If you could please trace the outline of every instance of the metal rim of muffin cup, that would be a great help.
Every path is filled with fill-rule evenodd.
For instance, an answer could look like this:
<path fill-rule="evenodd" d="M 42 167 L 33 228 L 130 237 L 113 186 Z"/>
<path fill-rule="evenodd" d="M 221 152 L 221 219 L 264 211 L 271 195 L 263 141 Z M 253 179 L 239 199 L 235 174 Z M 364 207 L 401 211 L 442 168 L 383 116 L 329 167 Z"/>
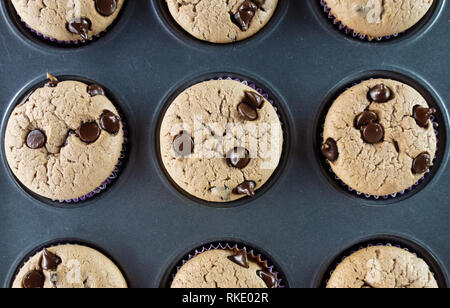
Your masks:
<path fill-rule="evenodd" d="M 1 148 L 1 153 L 3 160 L 3 166 L 9 176 L 10 179 L 24 196 L 31 200 L 36 202 L 40 205 L 50 206 L 55 208 L 64 209 L 78 209 L 89 205 L 97 201 L 99 198 L 108 193 L 118 180 L 126 167 L 128 163 L 129 147 L 130 147 L 129 138 L 129 131 L 126 119 L 120 101 L 117 96 L 101 84 L 91 79 L 85 77 L 70 75 L 63 75 L 55 75 L 59 81 L 66 81 L 70 80 L 82 82 L 88 84 L 99 84 L 104 90 L 107 97 L 113 104 L 120 116 L 124 134 L 121 155 L 112 174 L 98 187 L 91 192 L 85 195 L 74 199 L 66 200 L 54 200 L 45 197 L 33 192 L 17 179 L 11 170 L 7 161 L 4 147 L 4 143 L 7 125 L 10 117 L 15 108 L 26 100 L 31 93 L 45 85 L 48 81 L 48 79 L 43 80 L 41 76 L 25 85 L 12 100 L 7 109 L 2 119 L 0 140 L 2 145 Z"/>
<path fill-rule="evenodd" d="M 182 43 L 201 49 L 205 49 L 205 47 L 214 48 L 236 48 L 236 46 L 245 46 L 254 42 L 263 41 L 268 36 L 277 28 L 287 11 L 289 5 L 289 1 L 283 0 L 279 0 L 277 7 L 272 17 L 266 25 L 251 37 L 243 40 L 230 43 L 214 43 L 197 39 L 185 30 L 175 21 L 168 8 L 165 0 L 150 0 L 153 6 L 155 13 L 159 20 L 159 22 L 165 29 L 173 37 Z"/>
<path fill-rule="evenodd" d="M 348 246 L 332 257 L 324 264 L 321 266 L 321 270 L 316 276 L 313 287 L 316 288 L 326 288 L 329 280 L 336 269 L 345 259 L 362 249 L 373 247 L 382 247 L 384 246 L 400 248 L 411 253 L 424 261 L 429 267 L 440 288 L 447 288 L 449 285 L 449 279 L 448 274 L 444 271 L 440 261 L 435 256 L 430 249 L 414 240 L 409 239 L 403 236 L 382 234 L 363 238 Z"/>
<path fill-rule="evenodd" d="M 444 8 L 445 0 L 435 0 L 432 6 L 422 19 L 412 27 L 402 32 L 388 36 L 373 38 L 368 37 L 367 35 L 363 35 L 346 26 L 331 13 L 331 9 L 327 5 L 326 0 L 313 0 L 313 10 L 317 12 L 318 16 L 322 23 L 326 23 L 327 28 L 332 28 L 330 32 L 333 32 L 345 37 L 355 42 L 364 43 L 373 43 L 371 44 L 402 42 L 413 38 L 417 39 L 429 30 L 440 16 Z"/>
<path fill-rule="evenodd" d="M 247 254 L 250 260 L 257 263 L 270 272 L 276 275 L 279 289 L 289 288 L 289 283 L 284 272 L 283 272 L 281 268 L 268 253 L 261 249 L 240 240 L 226 239 L 224 240 L 208 241 L 203 244 L 195 246 L 188 251 L 184 250 L 184 252 L 176 257 L 174 261 L 170 264 L 160 281 L 159 288 L 170 288 L 176 275 L 183 265 L 185 265 L 188 261 L 205 252 L 219 249 L 233 251 L 245 251 Z"/>
<path fill-rule="evenodd" d="M 93 243 L 89 241 L 82 240 L 77 238 L 63 238 L 49 241 L 38 245 L 33 248 L 28 250 L 16 260 L 7 276 L 5 283 L 5 288 L 12 288 L 15 279 L 25 264 L 34 256 L 45 249 L 62 245 L 75 245 L 84 246 L 93 249 L 102 254 L 112 262 L 118 269 L 124 278 L 127 284 L 128 288 L 131 288 L 129 279 L 127 274 L 121 266 L 109 252 L 98 245 Z"/>
<path fill-rule="evenodd" d="M 349 197 L 356 198 L 369 205 L 379 206 L 391 204 L 402 201 L 416 194 L 437 178 L 436 175 L 441 174 L 442 170 L 442 165 L 446 165 L 448 159 L 447 134 L 448 119 L 444 105 L 438 94 L 417 76 L 407 76 L 406 73 L 388 69 L 390 70 L 377 70 L 360 73 L 350 77 L 331 89 L 319 109 L 318 116 L 315 121 L 313 143 L 315 156 L 316 156 L 322 173 L 334 188 Z M 432 165 L 420 180 L 412 186 L 402 191 L 386 196 L 374 196 L 356 191 L 345 183 L 333 172 L 329 163 L 320 151 L 320 146 L 323 142 L 323 125 L 329 110 L 336 99 L 344 92 L 348 89 L 364 81 L 378 78 L 385 79 L 390 79 L 401 82 L 410 86 L 420 93 L 425 99 L 430 107 L 436 108 L 437 112 L 434 116 L 433 122 L 439 125 L 435 130 L 437 141 L 436 153 Z"/>
<path fill-rule="evenodd" d="M 129 17 L 124 15 L 131 15 L 127 12 L 132 11 L 132 7 L 135 3 L 135 1 L 131 1 L 125 0 L 120 12 L 111 25 L 107 27 L 107 29 L 87 40 L 69 41 L 61 41 L 47 36 L 32 28 L 25 22 L 22 19 L 17 13 L 11 1 L 12 0 L 3 0 L 1 4 L 1 8 L 4 16 L 11 30 L 17 37 L 40 48 L 45 47 L 49 47 L 53 49 L 66 50 L 73 50 L 89 46 L 103 38 L 110 36 L 119 25 L 126 16 L 127 20 Z M 133 3 L 131 5 L 127 2 Z"/>
<path fill-rule="evenodd" d="M 162 179 L 168 188 L 175 194 L 187 201 L 191 201 L 200 205 L 216 208 L 232 208 L 250 204 L 262 196 L 273 187 L 282 175 L 287 164 L 290 155 L 291 143 L 290 133 L 291 129 L 287 106 L 279 95 L 258 81 L 254 78 L 250 78 L 237 73 L 206 73 L 196 77 L 186 79 L 180 84 L 170 90 L 157 108 L 156 115 L 157 118 L 153 121 L 157 125 L 152 130 L 156 133 L 151 137 L 156 139 L 153 148 L 156 165 L 156 169 Z M 284 140 L 279 164 L 270 177 L 256 192 L 255 197 L 244 197 L 235 201 L 223 202 L 216 202 L 203 200 L 190 194 L 176 184 L 167 171 L 162 161 L 160 150 L 160 131 L 161 125 L 167 110 L 173 102 L 182 92 L 195 85 L 202 82 L 210 81 L 212 80 L 234 80 L 250 87 L 256 90 L 264 96 L 273 106 L 280 120 Z"/>

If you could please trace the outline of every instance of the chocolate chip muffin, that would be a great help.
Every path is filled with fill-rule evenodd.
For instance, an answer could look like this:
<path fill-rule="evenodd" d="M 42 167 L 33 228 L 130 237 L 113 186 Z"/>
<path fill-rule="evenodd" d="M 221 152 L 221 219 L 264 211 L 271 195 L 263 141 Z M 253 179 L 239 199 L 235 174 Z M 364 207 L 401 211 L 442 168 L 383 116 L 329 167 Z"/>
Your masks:
<path fill-rule="evenodd" d="M 400 192 L 412 186 L 420 180 L 429 169 L 435 157 L 437 142 L 433 124 L 429 118 L 437 111 L 430 107 L 421 94 L 410 86 L 397 81 L 384 79 L 375 79 L 363 82 L 349 89 L 337 98 L 330 109 L 326 118 L 324 128 L 322 152 L 328 160 L 334 173 L 347 185 L 358 192 L 374 196 L 386 196 Z"/>
<path fill-rule="evenodd" d="M 278 5 L 278 0 L 187 0 L 183 1 L 177 0 L 166 0 L 170 13 L 178 24 L 186 31 L 198 39 L 214 43 L 229 43 L 246 39 L 252 36 L 262 29 L 271 19 Z"/>
<path fill-rule="evenodd" d="M 213 202 L 229 202 L 248 196 L 253 197 L 258 189 L 266 183 L 278 166 L 282 154 L 283 135 L 280 121 L 274 107 L 262 96 L 252 88 L 239 82 L 231 80 L 206 81 L 195 85 L 181 93 L 170 105 L 163 118 L 160 131 L 160 152 L 163 165 L 171 178 L 178 186 L 194 197 Z"/>
<path fill-rule="evenodd" d="M 278 288 L 278 283 L 277 275 L 268 269 L 266 264 L 259 259 L 248 253 L 244 250 L 232 249 L 212 249 L 199 254 L 192 258 L 179 269 L 172 283 L 171 288 Z"/>
<path fill-rule="evenodd" d="M 415 255 L 407 251 L 400 248 L 388 246 L 379 246 L 361 249 L 345 259 L 338 266 L 332 275 L 327 285 L 327 288 L 439 288 L 433 274 L 426 263 Z"/>
<path fill-rule="evenodd" d="M 362 37 L 366 37 L 370 39 L 387 37 L 399 34 L 409 29 L 419 22 L 426 14 L 430 9 L 434 0 L 405 0 L 401 1 L 389 0 L 354 0 L 350 1 L 332 0 L 322 0 L 322 2 L 329 10 L 336 23 L 338 22 Z"/>
<path fill-rule="evenodd" d="M 5 131 L 5 151 L 8 164 L 18 181 L 31 191 L 46 198 L 62 201 L 74 199 L 87 195 L 103 184 L 114 171 L 120 159 L 124 137 L 123 127 L 118 112 L 101 87 L 95 84 L 89 85 L 76 81 L 68 81 L 58 82 L 56 78 L 50 75 L 51 81 L 44 86 L 30 93 L 28 97 L 12 111 Z"/>
<path fill-rule="evenodd" d="M 89 40 L 103 32 L 112 24 L 117 17 L 123 5 L 125 0 L 79 0 L 75 1 L 71 0 L 11 0 L 15 8 L 17 13 L 25 24 L 34 31 L 50 39 L 62 42 L 76 42 Z"/>
<path fill-rule="evenodd" d="M 127 283 L 123 275 L 117 266 L 105 256 L 94 249 L 78 245 L 59 245 L 42 250 L 29 259 L 20 270 L 14 280 L 12 287 L 15 288 L 127 288 Z"/>

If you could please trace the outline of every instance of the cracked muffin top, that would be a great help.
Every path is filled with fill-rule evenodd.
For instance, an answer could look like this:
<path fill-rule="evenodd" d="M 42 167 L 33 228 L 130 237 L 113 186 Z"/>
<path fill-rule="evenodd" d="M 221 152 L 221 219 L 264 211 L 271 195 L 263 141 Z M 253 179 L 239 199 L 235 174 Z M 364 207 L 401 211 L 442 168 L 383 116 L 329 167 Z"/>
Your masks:
<path fill-rule="evenodd" d="M 214 43 L 229 43 L 246 39 L 252 36 L 262 29 L 271 19 L 277 7 L 278 0 L 166 0 L 170 13 L 178 24 L 186 31 L 198 39 Z"/>
<path fill-rule="evenodd" d="M 436 153 L 437 141 L 433 124 L 430 119 L 436 110 L 430 107 L 421 94 L 408 85 L 393 80 L 381 79 L 376 79 L 363 82 L 347 90 L 336 99 L 329 111 L 325 120 L 322 152 L 328 160 L 334 173 L 346 184 L 358 192 L 375 196 L 386 196 L 400 192 L 412 186 L 421 179 L 431 166 Z"/>
<path fill-rule="evenodd" d="M 331 14 L 344 25 L 353 30 L 357 33 L 370 38 L 377 38 L 395 35 L 403 32 L 409 29 L 419 22 L 427 13 L 433 4 L 433 0 L 404 0 L 400 1 L 392 0 L 325 0 L 326 4 L 331 10 Z"/>
<path fill-rule="evenodd" d="M 327 288 L 439 288 L 433 274 L 426 263 L 415 255 L 403 249 L 389 246 L 377 246 L 362 249 L 354 253 L 342 261 L 334 271 L 327 285 Z"/>
<path fill-rule="evenodd" d="M 171 288 L 278 288 L 278 281 L 276 275 L 269 271 L 264 263 L 253 257 L 244 250 L 219 249 L 215 249 L 201 253 L 194 257 L 182 266 L 178 271 L 172 283 Z"/>
<path fill-rule="evenodd" d="M 30 93 L 28 97 L 13 110 L 8 122 L 5 135 L 5 150 L 7 161 L 12 172 L 23 185 L 36 194 L 54 200 L 62 201 L 79 198 L 93 191 L 103 183 L 113 172 L 120 159 L 124 137 L 122 124 L 117 111 L 100 86 L 96 85 L 89 85 L 76 81 L 67 81 L 59 82 L 51 75 L 52 81 Z"/>
<path fill-rule="evenodd" d="M 11 0 L 18 14 L 24 23 L 37 32 L 49 38 L 67 42 L 72 41 L 85 41 L 105 31 L 114 21 L 118 15 L 123 5 L 125 0 L 20 0 Z"/>
<path fill-rule="evenodd" d="M 15 278 L 12 287 L 15 288 L 127 288 L 127 283 L 123 275 L 117 266 L 108 258 L 96 250 L 88 247 L 77 245 L 58 245 L 39 252 L 29 259 L 25 263 Z"/>
<path fill-rule="evenodd" d="M 239 82 L 231 80 L 209 81 L 195 85 L 181 93 L 170 105 L 163 118 L 160 131 L 160 154 L 166 170 L 176 184 L 190 194 L 203 200 L 214 202 L 229 202 L 248 196 L 253 197 L 258 189 L 262 187 L 271 176 L 279 163 L 282 151 L 283 135 L 280 121 L 274 107 L 262 96 L 250 87 Z"/>

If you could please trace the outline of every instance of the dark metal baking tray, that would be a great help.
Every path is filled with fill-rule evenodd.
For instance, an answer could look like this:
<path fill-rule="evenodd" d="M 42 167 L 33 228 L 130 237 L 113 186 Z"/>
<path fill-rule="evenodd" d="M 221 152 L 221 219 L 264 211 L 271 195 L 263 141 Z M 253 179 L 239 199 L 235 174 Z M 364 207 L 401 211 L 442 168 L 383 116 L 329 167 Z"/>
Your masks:
<path fill-rule="evenodd" d="M 17 268 L 30 252 L 48 242 L 61 241 L 86 243 L 108 253 L 122 269 L 132 287 L 165 287 L 175 265 L 194 248 L 213 242 L 239 242 L 260 251 L 277 265 L 289 287 L 318 287 L 323 285 L 338 260 L 354 249 L 369 244 L 388 243 L 410 249 L 429 262 L 441 286 L 448 286 L 450 265 L 450 204 L 448 163 L 450 86 L 449 24 L 450 14 L 448 1 L 437 0 L 427 17 L 411 30 L 392 40 L 372 43 L 349 37 L 332 25 L 316 0 L 282 0 L 273 19 L 266 28 L 252 38 L 236 44 L 220 46 L 201 42 L 190 37 L 173 22 L 162 0 L 129 0 L 114 25 L 101 38 L 77 48 L 51 44 L 29 33 L 17 19 L 8 0 L 1 2 L 0 35 L 0 111 L 2 116 L 1 137 L 3 142 L 6 121 L 15 104 L 34 86 L 45 79 L 45 73 L 98 82 L 106 88 L 109 96 L 120 108 L 128 124 L 130 140 L 126 163 L 117 181 L 103 193 L 86 202 L 62 207 L 32 195 L 16 183 L 5 161 L 2 141 L 0 160 L 0 282 L 8 288 Z M 166 176 L 159 162 L 156 137 L 161 114 L 176 92 L 197 81 L 226 76 L 238 77 L 254 82 L 272 95 L 282 112 L 286 138 L 282 163 L 273 178 L 255 199 L 246 199 L 225 207 L 198 201 L 178 191 Z M 366 199 L 346 191 L 330 175 L 318 150 L 322 119 L 333 99 L 347 87 L 359 81 L 375 77 L 393 78 L 414 85 L 439 111 L 439 153 L 432 171 L 418 187 L 402 197 L 385 200 Z"/>

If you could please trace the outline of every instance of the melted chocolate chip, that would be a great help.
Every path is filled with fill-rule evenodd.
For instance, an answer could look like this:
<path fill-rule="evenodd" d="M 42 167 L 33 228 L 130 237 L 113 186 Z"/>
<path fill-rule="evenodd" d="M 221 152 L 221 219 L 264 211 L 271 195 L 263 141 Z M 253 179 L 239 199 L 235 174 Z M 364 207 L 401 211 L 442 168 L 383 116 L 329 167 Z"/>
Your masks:
<path fill-rule="evenodd" d="M 32 270 L 27 273 L 24 277 L 22 281 L 22 284 L 23 288 L 30 289 L 43 288 L 44 286 L 45 281 L 45 277 L 41 271 L 36 270 Z"/>
<path fill-rule="evenodd" d="M 436 109 L 434 108 L 429 108 L 423 107 L 418 105 L 414 107 L 413 112 L 413 116 L 419 126 L 424 128 L 428 127 L 429 122 L 432 115 L 436 113 Z"/>
<path fill-rule="evenodd" d="M 81 125 L 79 129 L 79 136 L 82 141 L 86 143 L 92 143 L 96 141 L 99 137 L 101 133 L 101 132 L 100 128 L 96 122 L 89 122 Z"/>
<path fill-rule="evenodd" d="M 115 0 L 95 0 L 95 6 L 98 13 L 104 16 L 109 16 L 113 14 L 116 11 L 117 7 L 117 1 Z"/>
<path fill-rule="evenodd" d="M 387 102 L 388 101 L 392 98 L 392 93 L 390 89 L 386 86 L 384 84 L 380 84 L 370 89 L 369 94 L 369 98 L 372 102 L 383 103 Z"/>
<path fill-rule="evenodd" d="M 237 109 L 239 113 L 245 120 L 250 121 L 254 121 L 258 119 L 258 114 L 256 108 L 244 102 L 243 102 L 238 105 Z"/>
<path fill-rule="evenodd" d="M 177 154 L 181 156 L 186 157 L 194 153 L 194 141 L 192 137 L 188 132 L 184 131 L 182 131 L 181 133 L 174 138 L 173 145 L 174 150 Z"/>
<path fill-rule="evenodd" d="M 429 154 L 425 152 L 416 157 L 413 162 L 412 169 L 413 173 L 416 174 L 422 174 L 426 172 L 430 167 L 432 162 Z"/>
<path fill-rule="evenodd" d="M 249 28 L 250 24 L 258 9 L 258 5 L 254 2 L 251 0 L 245 0 L 245 2 L 239 7 L 238 12 L 235 13 L 232 17 L 233 22 L 243 31 L 247 31 Z"/>
<path fill-rule="evenodd" d="M 227 153 L 227 161 L 229 165 L 235 168 L 242 169 L 246 167 L 249 164 L 250 160 L 250 155 L 248 150 L 244 148 L 240 147 L 236 147 L 232 149 Z"/>
<path fill-rule="evenodd" d="M 376 113 L 372 111 L 364 111 L 364 112 L 357 116 L 355 120 L 355 127 L 358 129 L 362 128 L 362 127 L 374 122 L 376 122 L 378 121 L 378 117 Z"/>
<path fill-rule="evenodd" d="M 244 251 L 237 251 L 234 256 L 229 256 L 228 259 L 238 265 L 248 269 L 249 268 L 248 257 L 247 253 Z"/>
<path fill-rule="evenodd" d="M 376 123 L 370 123 L 362 129 L 362 134 L 364 141 L 370 144 L 374 144 L 378 143 L 382 141 L 384 137 L 384 130 L 382 126 L 380 124 Z"/>
<path fill-rule="evenodd" d="M 339 155 L 337 144 L 335 140 L 331 138 L 328 138 L 324 144 L 323 144 L 321 149 L 324 156 L 331 162 L 333 162 L 337 160 Z"/>
<path fill-rule="evenodd" d="M 91 84 L 93 85 L 89 85 L 87 89 L 88 94 L 92 97 L 100 95 L 103 96 L 105 96 L 105 92 L 103 88 L 100 86 L 96 84 Z"/>
<path fill-rule="evenodd" d="M 68 22 L 67 27 L 68 31 L 74 34 L 79 35 L 80 35 L 83 40 L 87 40 L 89 37 L 88 33 L 91 29 L 92 28 L 92 24 L 90 20 L 86 18 L 76 18 Z"/>
<path fill-rule="evenodd" d="M 58 265 L 60 265 L 62 261 L 57 255 L 50 252 L 46 249 L 45 249 L 42 256 L 42 261 L 41 263 L 42 269 L 46 270 L 55 271 L 57 270 Z"/>
<path fill-rule="evenodd" d="M 45 84 L 45 86 L 53 88 L 57 86 L 59 83 L 58 79 L 52 75 L 48 73 L 47 72 L 47 77 L 50 81 Z"/>
<path fill-rule="evenodd" d="M 265 100 L 263 96 L 257 93 L 248 91 L 245 94 L 247 99 L 247 103 L 253 107 L 259 109 L 261 109 L 263 105 Z"/>
<path fill-rule="evenodd" d="M 259 277 L 264 281 L 268 288 L 276 288 L 278 287 L 278 283 L 277 278 L 273 273 L 266 271 L 258 270 L 257 273 L 258 277 Z"/>
<path fill-rule="evenodd" d="M 43 148 L 46 142 L 46 137 L 44 133 L 42 131 L 38 130 L 34 130 L 30 132 L 29 132 L 26 139 L 26 145 L 31 149 L 38 149 Z"/>
<path fill-rule="evenodd" d="M 113 135 L 118 133 L 120 129 L 121 125 L 120 124 L 120 119 L 113 113 L 109 111 L 104 111 L 100 118 L 100 125 L 102 129 Z"/>
<path fill-rule="evenodd" d="M 233 191 L 234 194 L 241 195 L 246 195 L 250 197 L 256 196 L 255 195 L 256 182 L 252 181 L 246 181 L 236 187 Z"/>

